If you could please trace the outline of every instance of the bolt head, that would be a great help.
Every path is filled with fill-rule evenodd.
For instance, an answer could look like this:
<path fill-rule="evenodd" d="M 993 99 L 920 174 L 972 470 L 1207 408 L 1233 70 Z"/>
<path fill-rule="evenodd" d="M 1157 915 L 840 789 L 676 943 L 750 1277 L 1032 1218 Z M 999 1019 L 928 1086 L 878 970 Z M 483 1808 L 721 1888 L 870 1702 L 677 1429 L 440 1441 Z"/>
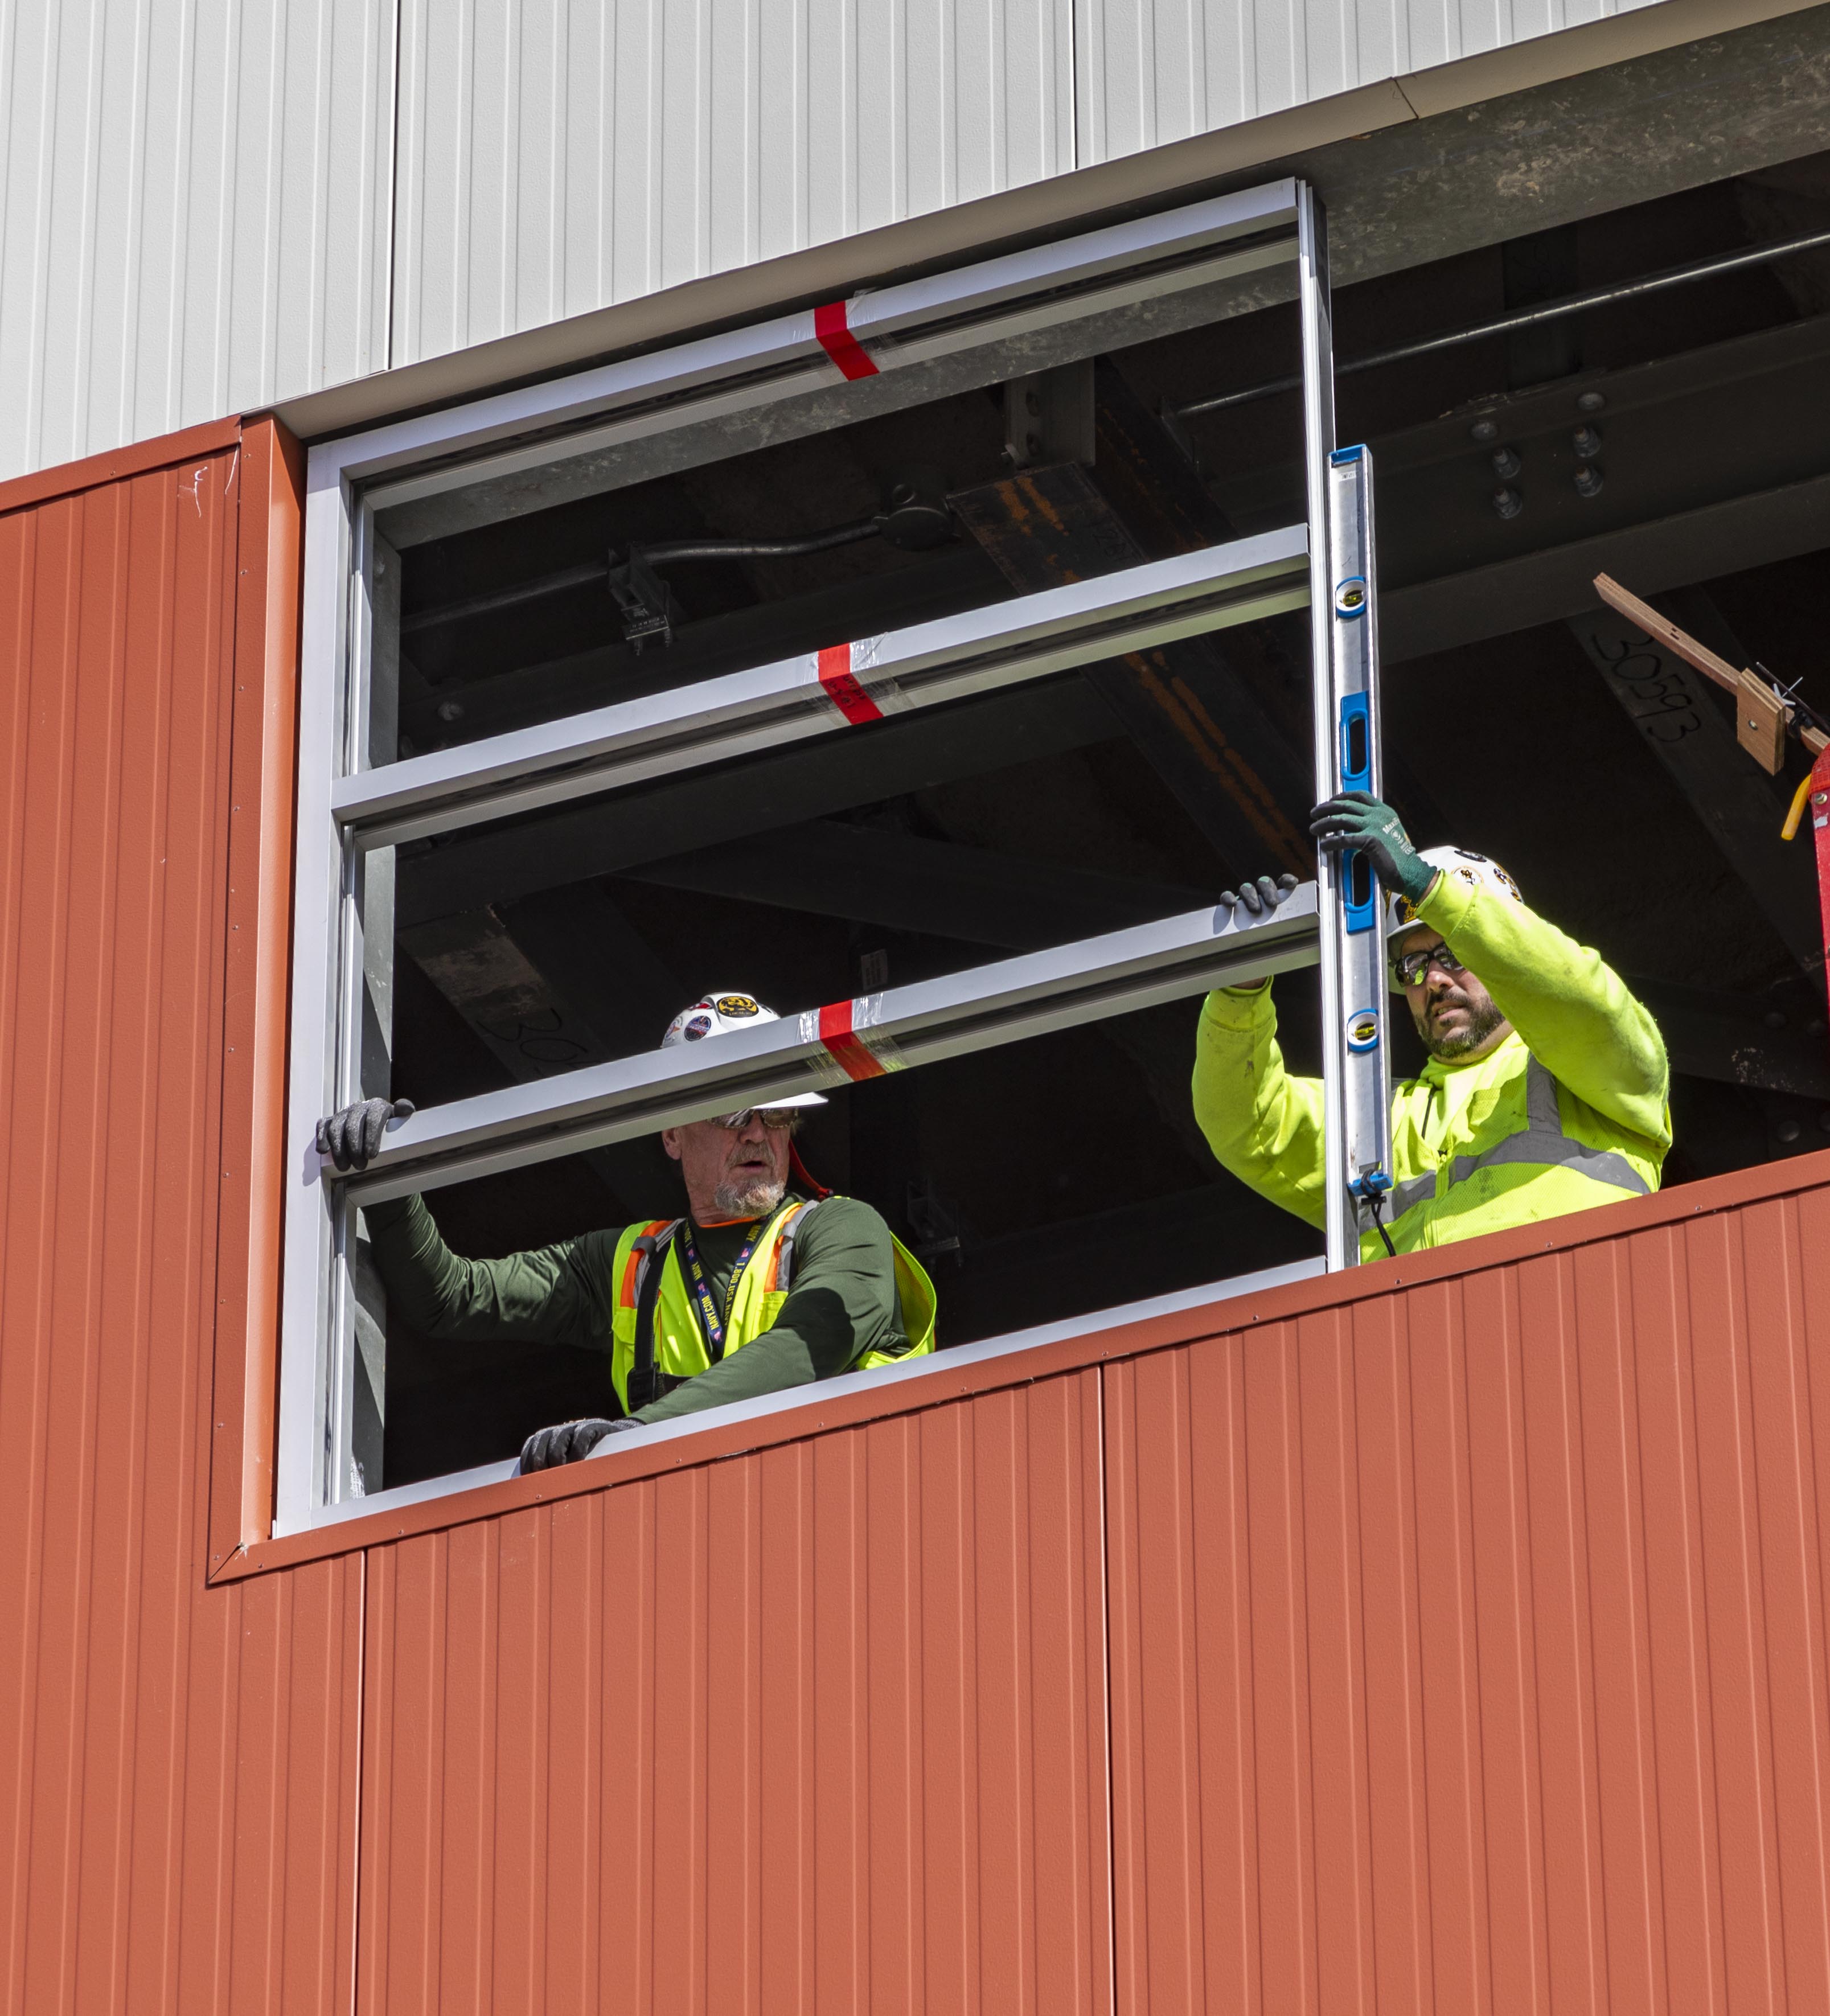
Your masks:
<path fill-rule="evenodd" d="M 437 710 L 438 718 L 446 723 L 452 723 L 462 718 L 465 711 L 462 703 L 455 700 L 448 700 L 440 704 Z"/>
<path fill-rule="evenodd" d="M 1471 437 L 1478 443 L 1489 443 L 1497 439 L 1499 431 L 1497 422 L 1490 419 L 1482 419 L 1474 423 L 1470 430 Z"/>
<path fill-rule="evenodd" d="M 1767 1010 L 1763 1017 L 1764 1025 L 1770 1029 L 1777 1030 L 1784 1028 L 1787 1023 L 1787 1017 L 1782 1010 L 1774 1008 Z"/>
<path fill-rule="evenodd" d="M 1491 502 L 1495 513 L 1504 520 L 1510 520 L 1519 515 L 1524 507 L 1524 500 L 1518 491 L 1509 487 L 1501 487 L 1492 493 Z"/>
<path fill-rule="evenodd" d="M 1578 411 L 1583 413 L 1593 413 L 1604 409 L 1607 403 L 1605 395 L 1598 391 L 1590 390 L 1579 394 L 1576 402 Z"/>
<path fill-rule="evenodd" d="M 1605 484 L 1601 470 L 1594 463 L 1585 463 L 1576 472 L 1574 486 L 1578 494 L 1585 498 L 1591 498 L 1600 493 Z"/>
<path fill-rule="evenodd" d="M 1802 1130 L 1800 1124 L 1796 1118 L 1788 1118 L 1778 1122 L 1775 1129 L 1776 1136 L 1781 1143 L 1789 1144 L 1799 1139 Z"/>

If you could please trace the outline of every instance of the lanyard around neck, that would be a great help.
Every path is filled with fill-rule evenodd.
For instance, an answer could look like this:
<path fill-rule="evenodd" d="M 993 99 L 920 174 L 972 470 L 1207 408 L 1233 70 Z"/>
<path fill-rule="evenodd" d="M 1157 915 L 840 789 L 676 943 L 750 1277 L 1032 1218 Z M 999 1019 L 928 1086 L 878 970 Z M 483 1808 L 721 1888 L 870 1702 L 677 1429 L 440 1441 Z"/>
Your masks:
<path fill-rule="evenodd" d="M 697 1248 L 690 1220 L 683 1226 L 678 1242 L 685 1258 L 687 1280 L 710 1356 L 715 1364 L 724 1355 L 726 1334 L 743 1275 L 755 1251 L 780 1215 L 780 1208 L 761 1222 L 743 1244 L 730 1270 L 721 1310 Z"/>

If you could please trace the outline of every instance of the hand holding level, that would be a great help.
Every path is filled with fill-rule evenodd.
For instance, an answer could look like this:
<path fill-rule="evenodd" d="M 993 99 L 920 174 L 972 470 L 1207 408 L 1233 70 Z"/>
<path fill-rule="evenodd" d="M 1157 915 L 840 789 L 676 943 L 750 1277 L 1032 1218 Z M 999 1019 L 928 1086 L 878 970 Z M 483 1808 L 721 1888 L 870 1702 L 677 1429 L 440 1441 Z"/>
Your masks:
<path fill-rule="evenodd" d="M 1414 846 L 1395 810 L 1366 791 L 1345 791 L 1317 806 L 1311 813 L 1311 833 L 1327 852 L 1363 851 L 1367 854 L 1381 885 L 1407 898 L 1414 906 L 1421 902 L 1439 872 Z"/>

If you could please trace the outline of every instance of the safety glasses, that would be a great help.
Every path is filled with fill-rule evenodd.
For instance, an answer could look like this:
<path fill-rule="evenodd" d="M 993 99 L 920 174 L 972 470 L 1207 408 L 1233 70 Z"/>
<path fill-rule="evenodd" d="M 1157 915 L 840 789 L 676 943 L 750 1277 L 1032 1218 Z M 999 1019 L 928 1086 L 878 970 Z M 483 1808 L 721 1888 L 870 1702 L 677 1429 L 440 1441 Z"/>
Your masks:
<path fill-rule="evenodd" d="M 802 1118 L 801 1111 L 792 1108 L 744 1108 L 730 1114 L 717 1117 L 715 1124 L 728 1130 L 736 1131 L 745 1126 L 754 1114 L 760 1118 L 766 1127 L 772 1131 L 792 1131 L 798 1128 Z"/>
<path fill-rule="evenodd" d="M 1450 951 L 1446 944 L 1439 944 L 1408 952 L 1390 962 L 1391 970 L 1400 985 L 1408 988 L 1421 985 L 1431 964 L 1437 965 L 1446 975 L 1453 977 L 1467 970 L 1464 964 Z"/>

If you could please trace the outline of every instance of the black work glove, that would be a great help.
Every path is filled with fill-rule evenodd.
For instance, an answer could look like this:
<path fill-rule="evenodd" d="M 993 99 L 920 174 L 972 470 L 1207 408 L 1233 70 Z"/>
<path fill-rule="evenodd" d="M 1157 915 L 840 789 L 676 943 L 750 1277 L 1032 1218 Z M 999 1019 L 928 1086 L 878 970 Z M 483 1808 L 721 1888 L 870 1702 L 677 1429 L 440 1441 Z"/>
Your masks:
<path fill-rule="evenodd" d="M 583 1460 L 610 1434 L 636 1430 L 641 1424 L 630 1419 L 585 1418 L 542 1428 L 528 1438 L 520 1456 L 520 1473 L 524 1474 Z"/>
<path fill-rule="evenodd" d="M 389 1119 L 410 1118 L 416 1109 L 411 1100 L 374 1098 L 356 1102 L 319 1122 L 315 1139 L 319 1153 L 330 1157 L 338 1172 L 363 1168 L 379 1150 Z"/>
<path fill-rule="evenodd" d="M 1288 873 L 1274 881 L 1268 875 L 1242 883 L 1239 891 L 1223 891 L 1218 898 L 1219 906 L 1230 912 L 1239 907 L 1254 920 L 1269 914 L 1286 901 L 1299 884 L 1296 875 Z"/>
<path fill-rule="evenodd" d="M 1363 851 L 1370 859 L 1378 880 L 1386 890 L 1403 895 L 1414 906 L 1421 902 L 1439 871 L 1416 851 L 1395 810 L 1366 791 L 1343 792 L 1316 807 L 1311 813 L 1311 833 L 1325 851 Z"/>

